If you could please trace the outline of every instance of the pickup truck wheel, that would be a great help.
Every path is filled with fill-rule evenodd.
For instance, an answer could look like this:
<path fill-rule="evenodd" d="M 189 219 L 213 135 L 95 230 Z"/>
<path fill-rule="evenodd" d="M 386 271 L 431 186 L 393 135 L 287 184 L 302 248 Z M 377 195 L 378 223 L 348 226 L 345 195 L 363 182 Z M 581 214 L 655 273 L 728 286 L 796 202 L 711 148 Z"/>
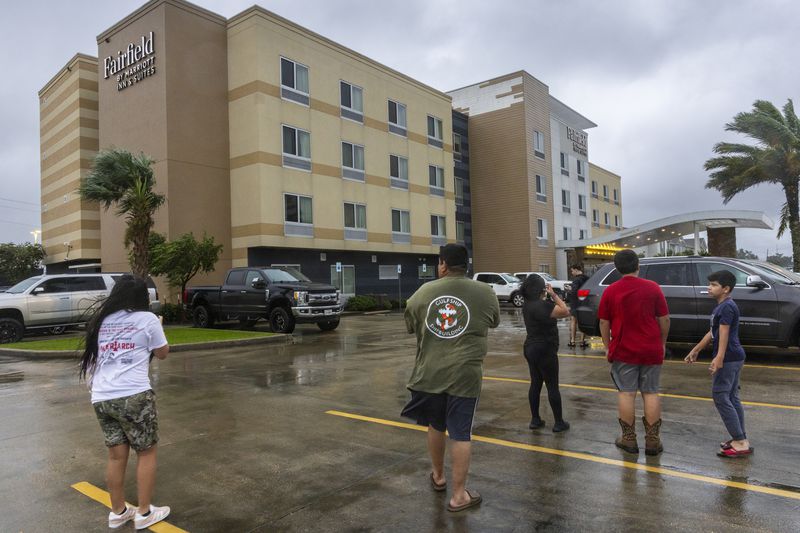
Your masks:
<path fill-rule="evenodd" d="M 290 311 L 282 307 L 276 307 L 270 314 L 269 320 L 272 331 L 276 333 L 280 333 L 289 334 L 293 332 L 295 328 L 295 321 Z"/>
<path fill-rule="evenodd" d="M 213 318 L 210 311 L 207 306 L 203 305 L 198 305 L 193 312 L 193 323 L 194 327 L 201 328 L 209 328 L 213 326 L 214 322 Z"/>
<path fill-rule="evenodd" d="M 324 322 L 320 322 L 317 324 L 321 331 L 332 331 L 336 329 L 340 322 L 339 318 L 334 320 Z"/>
<path fill-rule="evenodd" d="M 519 292 L 514 292 L 511 296 L 510 300 L 513 305 L 518 308 L 522 307 L 524 303 L 524 299 L 523 295 Z"/>
<path fill-rule="evenodd" d="M 0 318 L 0 344 L 17 342 L 22 339 L 24 330 L 22 323 L 15 319 L 9 318 Z"/>

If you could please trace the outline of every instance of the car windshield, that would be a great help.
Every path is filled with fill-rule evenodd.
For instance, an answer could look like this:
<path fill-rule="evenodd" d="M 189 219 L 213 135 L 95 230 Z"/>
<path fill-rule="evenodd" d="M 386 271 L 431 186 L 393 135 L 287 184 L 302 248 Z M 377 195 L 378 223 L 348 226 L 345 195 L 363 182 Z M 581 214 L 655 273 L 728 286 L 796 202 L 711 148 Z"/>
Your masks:
<path fill-rule="evenodd" d="M 264 272 L 272 283 L 291 282 L 309 283 L 312 281 L 296 269 L 290 268 L 284 269 L 265 269 Z"/>
<path fill-rule="evenodd" d="M 20 282 L 13 286 L 5 290 L 5 292 L 17 294 L 22 293 L 36 283 L 42 279 L 41 275 L 36 277 L 32 277 Z"/>
<path fill-rule="evenodd" d="M 520 282 L 519 278 L 518 278 L 507 273 L 501 273 L 500 276 L 508 283 L 518 283 Z"/>
<path fill-rule="evenodd" d="M 782 271 L 781 267 L 767 263 L 752 261 L 747 261 L 746 264 L 759 275 L 769 281 L 776 283 L 788 285 L 795 285 L 799 284 L 800 280 L 797 279 L 797 276 L 789 272 Z"/>
<path fill-rule="evenodd" d="M 542 272 L 544 273 L 536 273 L 540 276 L 546 281 L 554 281 L 556 280 L 552 275 Z"/>

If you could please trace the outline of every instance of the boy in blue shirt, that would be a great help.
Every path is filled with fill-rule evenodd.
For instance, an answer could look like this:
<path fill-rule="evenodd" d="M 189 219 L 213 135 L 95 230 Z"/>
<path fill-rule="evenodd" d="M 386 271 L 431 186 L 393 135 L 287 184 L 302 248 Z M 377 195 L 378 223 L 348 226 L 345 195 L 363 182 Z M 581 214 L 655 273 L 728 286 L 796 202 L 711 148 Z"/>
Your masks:
<path fill-rule="evenodd" d="M 710 330 L 685 358 L 686 363 L 692 363 L 696 361 L 700 352 L 711 343 L 713 356 L 709 369 L 712 375 L 712 394 L 715 405 L 732 439 L 720 444 L 719 457 L 736 458 L 748 456 L 753 453 L 745 432 L 744 411 L 738 396 L 740 373 L 745 360 L 745 353 L 738 336 L 739 316 L 739 309 L 731 297 L 731 293 L 736 284 L 736 276 L 726 269 L 711 273 L 708 277 L 709 282 L 708 289 L 709 295 L 717 301 L 717 305 L 713 311 L 710 320 Z"/>

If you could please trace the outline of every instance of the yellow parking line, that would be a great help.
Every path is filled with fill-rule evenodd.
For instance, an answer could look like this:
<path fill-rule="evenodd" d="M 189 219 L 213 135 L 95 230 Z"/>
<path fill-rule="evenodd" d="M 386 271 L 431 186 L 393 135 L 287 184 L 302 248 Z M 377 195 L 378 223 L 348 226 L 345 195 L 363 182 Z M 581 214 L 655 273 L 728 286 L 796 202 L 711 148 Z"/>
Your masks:
<path fill-rule="evenodd" d="M 110 509 L 111 507 L 110 494 L 107 492 L 87 482 L 84 481 L 70 485 L 73 489 L 104 505 Z M 188 533 L 188 531 L 172 525 L 166 522 L 162 521 L 147 528 L 156 533 Z M 133 505 L 126 502 L 129 507 L 136 507 Z"/>
<path fill-rule="evenodd" d="M 774 365 L 752 364 L 746 361 L 744 369 L 751 368 L 761 368 L 794 371 L 800 371 L 800 367 L 793 367 Z M 606 360 L 606 357 L 602 355 L 568 354 L 570 353 L 558 353 L 559 357 L 583 358 L 590 359 L 599 359 Z M 680 364 L 687 365 L 683 360 L 665 360 L 664 364 Z"/>
<path fill-rule="evenodd" d="M 742 405 L 793 410 L 800 410 L 800 406 L 767 403 L 741 400 Z M 619 392 L 613 388 L 560 383 L 558 387 L 611 392 Z M 660 397 L 712 402 L 712 398 L 673 394 L 663 393 L 659 393 Z M 530 384 L 530 380 L 485 376 L 484 375 L 483 380 Z"/>
<path fill-rule="evenodd" d="M 471 437 L 475 441 L 528 451 L 571 458 L 590 462 L 642 471 L 701 482 L 705 483 L 798 500 L 800 500 L 800 493 L 779 489 L 746 483 L 738 482 L 707 476 L 682 472 L 666 468 L 619 460 L 583 453 L 556 449 L 493 438 L 474 435 Z M 370 417 L 334 410 L 328 410 L 326 414 L 389 426 L 420 431 L 428 431 L 422 426 L 397 422 L 389 420 Z"/>

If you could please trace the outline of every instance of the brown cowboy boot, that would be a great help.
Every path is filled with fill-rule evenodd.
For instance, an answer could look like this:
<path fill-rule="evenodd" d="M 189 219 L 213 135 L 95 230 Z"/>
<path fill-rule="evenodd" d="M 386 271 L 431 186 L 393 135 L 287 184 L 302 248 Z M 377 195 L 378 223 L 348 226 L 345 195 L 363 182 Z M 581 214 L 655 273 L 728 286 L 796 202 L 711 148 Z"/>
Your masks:
<path fill-rule="evenodd" d="M 646 433 L 645 440 L 645 455 L 655 456 L 660 454 L 664 449 L 660 439 L 660 429 L 662 422 L 661 418 L 653 424 L 649 424 L 644 415 L 642 418 Z"/>
<path fill-rule="evenodd" d="M 627 423 L 620 419 L 618 419 L 620 425 L 622 429 L 622 436 L 616 439 L 615 444 L 617 447 L 629 453 L 638 454 L 639 450 L 635 430 L 635 426 Z"/>

